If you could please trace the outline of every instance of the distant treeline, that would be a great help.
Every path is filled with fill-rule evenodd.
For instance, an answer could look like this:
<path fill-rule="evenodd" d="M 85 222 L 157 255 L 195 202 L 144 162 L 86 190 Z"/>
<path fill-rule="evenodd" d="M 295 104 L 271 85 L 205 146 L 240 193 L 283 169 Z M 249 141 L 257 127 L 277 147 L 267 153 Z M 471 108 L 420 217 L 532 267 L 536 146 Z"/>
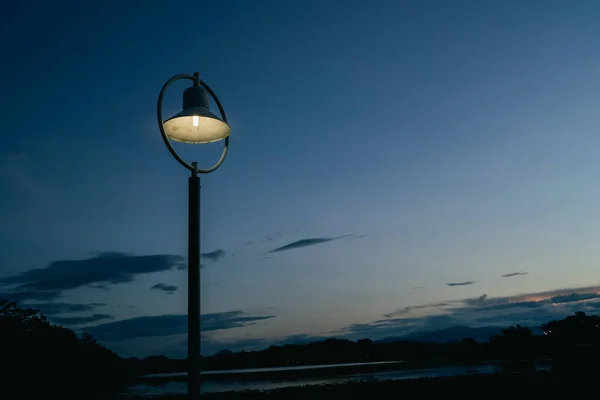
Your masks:
<path fill-rule="evenodd" d="M 469 337 L 460 341 L 445 343 L 402 341 L 387 343 L 378 343 L 368 339 L 353 341 L 341 339 L 329 339 L 308 344 L 288 344 L 280 346 L 273 346 L 261 351 L 244 351 L 235 353 L 224 350 L 215 355 L 203 358 L 203 370 L 214 370 L 329 364 L 365 362 L 396 361 L 405 361 L 415 365 L 439 365 L 453 363 L 463 363 L 494 360 L 518 360 L 531 361 L 551 358 L 563 360 L 570 355 L 585 354 L 593 354 L 600 345 L 600 316 L 588 316 L 580 312 L 561 320 L 555 320 L 541 326 L 544 336 L 533 335 L 531 329 L 517 325 L 502 329 L 500 334 L 491 336 L 489 342 L 479 343 Z M 159 356 L 130 362 L 137 364 L 146 373 L 185 371 L 185 360 L 174 360 Z"/>
<path fill-rule="evenodd" d="M 561 320 L 555 320 L 541 326 L 545 336 L 535 336 L 529 328 L 512 326 L 491 337 L 489 342 L 479 343 L 469 337 L 457 342 L 444 344 L 403 341 L 391 343 L 375 343 L 368 339 L 353 341 L 338 339 L 330 339 L 302 345 L 271 346 L 266 350 L 234 353 L 224 350 L 217 355 L 203 358 L 203 369 L 208 370 L 387 361 L 403 360 L 415 364 L 438 365 L 448 363 L 474 362 L 489 360 L 505 360 L 509 363 L 517 361 L 517 371 L 521 372 L 524 364 L 526 370 L 537 359 L 552 358 L 554 370 L 564 374 L 596 371 L 600 345 L 600 317 L 579 313 Z M 132 358 L 124 359 L 100 344 L 89 334 L 76 335 L 72 330 L 51 324 L 38 310 L 20 308 L 15 302 L 0 301 L 0 349 L 2 368 L 2 392 L 13 394 L 7 398 L 29 398 L 58 394 L 63 398 L 107 398 L 107 394 L 119 390 L 142 374 L 185 371 L 186 360 L 178 360 L 160 356 L 141 359 Z"/>

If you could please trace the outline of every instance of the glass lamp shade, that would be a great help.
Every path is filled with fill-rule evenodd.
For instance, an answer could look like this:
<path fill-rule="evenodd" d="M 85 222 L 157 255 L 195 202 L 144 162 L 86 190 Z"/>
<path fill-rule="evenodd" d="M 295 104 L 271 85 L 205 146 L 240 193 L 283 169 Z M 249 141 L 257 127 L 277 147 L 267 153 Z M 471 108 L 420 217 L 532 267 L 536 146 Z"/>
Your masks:
<path fill-rule="evenodd" d="M 212 113 L 206 107 L 200 106 L 192 106 L 184 109 L 184 110 L 163 122 L 163 127 L 166 135 L 170 139 L 181 142 L 198 144 L 215 142 L 224 139 L 229 136 L 231 130 L 228 124 Z"/>

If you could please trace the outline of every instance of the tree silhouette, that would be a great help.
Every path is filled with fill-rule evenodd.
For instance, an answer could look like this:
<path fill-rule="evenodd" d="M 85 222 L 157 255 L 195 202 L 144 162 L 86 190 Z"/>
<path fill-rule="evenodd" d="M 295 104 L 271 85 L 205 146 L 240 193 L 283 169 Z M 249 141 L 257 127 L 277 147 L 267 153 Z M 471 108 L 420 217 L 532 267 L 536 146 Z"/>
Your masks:
<path fill-rule="evenodd" d="M 461 343 L 464 345 L 468 346 L 472 346 L 477 344 L 477 341 L 475 339 L 468 337 L 470 338 L 466 338 L 462 339 Z"/>
<path fill-rule="evenodd" d="M 542 325 L 541 326 L 552 349 L 553 370 L 565 379 L 589 377 L 595 376 L 599 371 L 597 361 L 600 356 L 600 316 L 588 316 L 583 312 L 576 312 L 575 315 L 569 316 L 561 320 L 555 320 Z"/>
<path fill-rule="evenodd" d="M 501 334 L 490 337 L 490 343 L 496 346 L 499 352 L 498 355 L 503 361 L 501 365 L 504 372 L 515 373 L 533 372 L 535 369 L 535 357 L 533 333 L 531 329 L 518 324 L 501 330 Z"/>
<path fill-rule="evenodd" d="M 122 360 L 113 352 L 98 344 L 90 334 L 83 334 L 80 339 L 72 330 L 50 324 L 38 310 L 19 307 L 16 302 L 0 301 L 0 350 L 3 375 L 3 388 L 8 394 L 12 390 L 24 398 L 43 395 L 59 395 L 63 398 L 77 397 L 85 389 L 85 397 L 90 398 L 93 393 L 100 395 L 126 381 Z M 25 384 L 26 380 L 34 380 L 35 384 Z"/>
<path fill-rule="evenodd" d="M 493 341 L 501 343 L 508 343 L 514 345 L 519 345 L 525 343 L 530 340 L 533 334 L 531 329 L 518 324 L 515 326 L 511 326 L 507 328 L 501 329 L 501 334 L 492 336 L 490 339 Z"/>
<path fill-rule="evenodd" d="M 576 312 L 575 315 L 569 316 L 561 320 L 554 320 L 540 326 L 544 333 L 552 340 L 564 344 L 594 344 L 600 342 L 600 316 L 588 316 L 583 312 Z"/>

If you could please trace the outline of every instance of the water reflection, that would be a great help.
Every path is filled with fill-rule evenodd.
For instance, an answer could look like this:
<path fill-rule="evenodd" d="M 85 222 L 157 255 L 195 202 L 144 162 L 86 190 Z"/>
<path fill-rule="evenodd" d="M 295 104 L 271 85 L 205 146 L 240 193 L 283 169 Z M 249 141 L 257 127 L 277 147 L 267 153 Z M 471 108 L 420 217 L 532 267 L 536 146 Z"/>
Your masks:
<path fill-rule="evenodd" d="M 351 366 L 372 365 L 381 365 L 388 364 L 401 363 L 404 361 L 385 361 L 381 362 L 355 363 L 334 364 L 301 366 L 281 367 L 260 368 L 240 369 L 218 370 L 205 371 L 201 372 L 201 375 L 209 375 L 243 373 L 274 372 L 298 370 L 313 370 L 331 368 Z M 145 375 L 148 377 L 172 377 L 185 376 L 187 372 L 178 372 L 176 373 L 165 373 Z"/>
<path fill-rule="evenodd" d="M 271 378 L 244 380 L 239 379 L 212 381 L 203 381 L 202 386 L 202 393 L 238 390 L 268 390 L 296 386 L 313 385 L 336 384 L 361 381 L 392 380 L 411 379 L 429 377 L 439 377 L 472 374 L 488 374 L 500 372 L 500 367 L 496 364 L 484 364 L 475 366 L 451 366 L 432 368 L 413 369 L 342 375 L 331 377 L 307 377 L 293 380 L 285 379 L 275 379 Z M 141 384 L 131 388 L 130 394 L 137 395 L 185 394 L 187 386 L 185 382 L 178 381 L 155 387 Z M 538 369 L 546 369 L 543 365 Z M 165 376 L 170 374 L 161 374 Z"/>

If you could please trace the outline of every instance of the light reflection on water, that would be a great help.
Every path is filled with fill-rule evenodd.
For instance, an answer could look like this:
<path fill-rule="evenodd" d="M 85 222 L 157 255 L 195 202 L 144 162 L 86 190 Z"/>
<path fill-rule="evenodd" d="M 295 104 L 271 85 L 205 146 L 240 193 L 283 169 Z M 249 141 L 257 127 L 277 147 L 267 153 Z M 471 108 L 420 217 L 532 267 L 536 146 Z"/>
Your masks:
<path fill-rule="evenodd" d="M 361 381 L 395 380 L 421 378 L 428 377 L 439 377 L 472 374 L 488 374 L 500 372 L 500 367 L 495 364 L 484 364 L 475 366 L 451 366 L 430 368 L 350 374 L 331 377 L 309 377 L 292 380 L 276 379 L 270 378 L 246 380 L 237 379 L 216 381 L 203 381 L 201 389 L 203 393 L 213 392 L 249 390 L 268 390 L 294 386 L 336 384 Z M 130 395 L 144 395 L 149 396 L 167 394 L 186 394 L 187 387 L 185 382 L 178 381 L 155 387 L 141 384 L 130 388 Z M 547 368 L 540 366 L 540 370 Z"/>
<path fill-rule="evenodd" d="M 398 363 L 402 363 L 404 361 L 385 361 L 381 362 L 350 363 L 338 364 L 314 365 L 302 366 L 280 367 L 258 368 L 241 369 L 219 370 L 202 371 L 200 375 L 210 375 L 240 373 L 271 372 L 278 371 L 305 370 L 312 370 L 328 368 L 351 366 L 372 365 L 377 365 Z M 172 377 L 185 376 L 187 372 L 177 372 L 175 373 L 163 373 L 146 375 L 146 377 Z"/>

